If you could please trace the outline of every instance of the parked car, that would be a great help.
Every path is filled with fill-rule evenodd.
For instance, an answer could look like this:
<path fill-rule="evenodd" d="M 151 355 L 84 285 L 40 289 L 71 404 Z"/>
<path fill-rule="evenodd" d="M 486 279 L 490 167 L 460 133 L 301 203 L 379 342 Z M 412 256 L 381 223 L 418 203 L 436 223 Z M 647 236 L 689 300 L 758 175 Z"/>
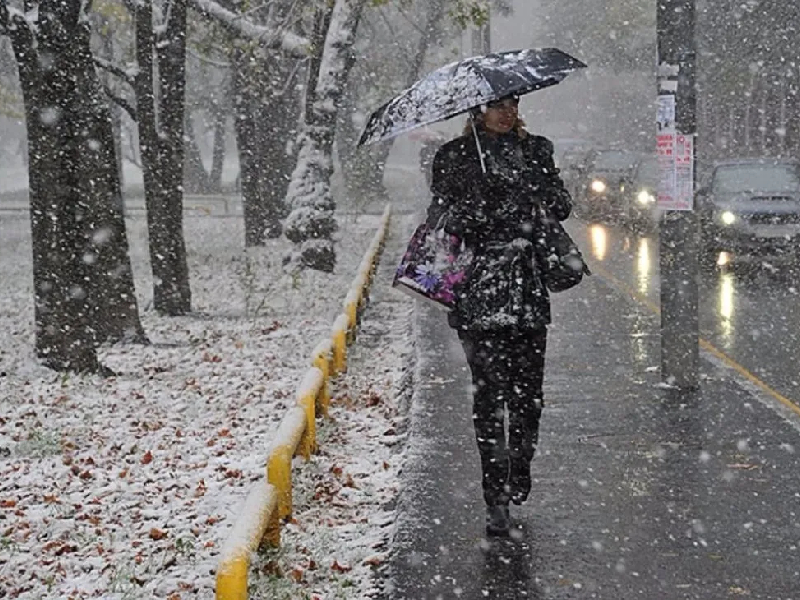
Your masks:
<path fill-rule="evenodd" d="M 730 252 L 735 259 L 765 259 L 787 261 L 795 261 L 800 251 L 800 162 L 784 159 L 743 159 L 720 162 L 714 167 L 708 186 L 700 189 L 697 195 L 697 209 L 700 216 L 702 239 L 702 257 L 707 264 L 716 264 L 720 252 Z"/>
<path fill-rule="evenodd" d="M 625 217 L 626 225 L 639 232 L 651 232 L 657 229 L 661 212 L 657 207 L 656 203 L 660 174 L 658 160 L 655 155 L 647 155 L 639 161 L 635 167 L 629 183 L 625 188 L 624 196 L 625 200 Z"/>
<path fill-rule="evenodd" d="M 588 169 L 591 152 L 583 149 L 569 149 L 558 157 L 557 164 L 562 178 L 566 186 L 573 198 L 577 198 L 580 192 L 581 186 L 585 178 L 586 169 Z"/>
<path fill-rule="evenodd" d="M 611 222 L 623 222 L 626 214 L 624 196 L 627 186 L 630 182 L 634 168 L 640 158 L 638 154 L 624 150 L 605 150 L 594 153 L 578 187 L 576 198 L 577 212 L 583 218 L 594 221 Z"/>

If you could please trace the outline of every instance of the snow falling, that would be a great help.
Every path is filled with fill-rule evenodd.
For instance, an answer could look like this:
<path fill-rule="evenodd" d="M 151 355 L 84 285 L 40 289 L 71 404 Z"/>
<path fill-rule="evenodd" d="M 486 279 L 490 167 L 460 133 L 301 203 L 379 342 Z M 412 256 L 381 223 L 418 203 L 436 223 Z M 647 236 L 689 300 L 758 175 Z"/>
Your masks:
<path fill-rule="evenodd" d="M 217 580 L 222 552 L 240 539 L 230 531 L 266 487 L 266 464 L 284 414 L 306 419 L 295 399 L 320 348 L 328 348 L 372 240 L 390 203 L 389 235 L 348 351 L 347 371 L 331 383 L 330 416 L 317 419 L 318 453 L 292 460 L 293 513 L 281 526 L 281 544 L 252 552 L 247 578 L 237 582 L 246 597 L 285 600 L 743 598 L 796 598 L 800 469 L 800 251 L 800 6 L 784 0 L 606 0 L 276 0 L 246 4 L 199 0 L 111 1 L 103 3 L 0 0 L 0 557 L 0 597 L 27 600 L 228 599 Z"/>

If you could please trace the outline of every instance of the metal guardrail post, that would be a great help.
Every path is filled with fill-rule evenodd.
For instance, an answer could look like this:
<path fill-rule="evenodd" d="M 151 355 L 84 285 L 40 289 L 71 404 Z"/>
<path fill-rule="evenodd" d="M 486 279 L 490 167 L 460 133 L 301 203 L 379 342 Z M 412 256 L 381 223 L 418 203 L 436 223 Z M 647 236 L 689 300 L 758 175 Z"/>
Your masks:
<path fill-rule="evenodd" d="M 254 485 L 247 499 L 242 513 L 235 523 L 222 552 L 216 580 L 216 600 L 248 600 L 248 574 L 251 553 L 261 545 L 280 546 L 281 521 L 292 517 L 292 458 L 299 454 L 307 459 L 317 450 L 316 431 L 316 416 L 321 415 L 327 416 L 330 397 L 329 381 L 331 377 L 345 373 L 347 366 L 347 347 L 354 339 L 363 309 L 366 305 L 370 288 L 385 241 L 391 210 L 390 204 L 384 212 L 381 226 L 372 243 L 346 298 L 343 311 L 334 322 L 330 338 L 319 343 L 312 353 L 312 366 L 306 373 L 297 392 L 296 405 L 289 409 L 279 425 L 267 457 L 266 479 Z"/>
<path fill-rule="evenodd" d="M 349 320 L 348 316 L 344 314 L 340 314 L 335 321 L 332 330 L 333 362 L 332 375 L 337 376 L 346 372 L 347 352 L 347 333 Z"/>
<path fill-rule="evenodd" d="M 288 411 L 281 422 L 275 436 L 275 440 L 268 455 L 267 466 L 267 481 L 276 488 L 278 495 L 278 517 L 285 520 L 291 518 L 292 510 L 292 459 L 298 447 L 300 440 L 306 429 L 306 413 L 301 407 L 295 406 Z"/>
<path fill-rule="evenodd" d="M 358 318 L 358 309 L 362 293 L 358 286 L 353 286 L 347 296 L 344 305 L 345 313 L 347 316 L 348 321 L 347 328 L 347 342 L 350 346 L 355 340 L 357 332 Z"/>
<path fill-rule="evenodd" d="M 277 492 L 265 481 L 260 481 L 252 487 L 241 513 L 235 522 L 222 551 L 216 578 L 216 600 L 248 600 L 248 572 L 250 564 L 250 554 L 265 541 L 279 546 L 280 538 L 280 528 L 277 518 Z"/>
<path fill-rule="evenodd" d="M 330 401 L 330 389 L 329 380 L 331 375 L 332 349 L 332 343 L 330 339 L 326 339 L 319 343 L 312 354 L 312 364 L 322 372 L 323 378 L 321 387 L 316 399 L 316 414 L 327 418 Z"/>
<path fill-rule="evenodd" d="M 306 425 L 298 446 L 296 453 L 302 455 L 306 460 L 310 459 L 311 454 L 317 452 L 316 427 L 316 412 L 317 398 L 323 385 L 323 380 L 324 376 L 322 371 L 315 367 L 313 367 L 308 370 L 298 391 L 297 396 L 297 404 L 302 408 L 305 413 L 306 419 Z"/>

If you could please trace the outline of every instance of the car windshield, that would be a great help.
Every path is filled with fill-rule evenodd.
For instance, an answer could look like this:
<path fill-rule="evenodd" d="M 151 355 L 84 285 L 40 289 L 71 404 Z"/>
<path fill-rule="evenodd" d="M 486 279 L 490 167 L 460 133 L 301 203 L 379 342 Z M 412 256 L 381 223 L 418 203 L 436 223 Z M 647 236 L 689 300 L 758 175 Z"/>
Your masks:
<path fill-rule="evenodd" d="M 607 152 L 599 155 L 594 164 L 594 169 L 598 171 L 618 171 L 631 169 L 636 160 L 635 156 L 626 152 Z"/>
<path fill-rule="evenodd" d="M 735 165 L 718 167 L 713 177 L 713 188 L 714 192 L 731 193 L 754 191 L 786 192 L 800 190 L 800 179 L 797 168 L 793 165 Z"/>
<path fill-rule="evenodd" d="M 659 180 L 659 166 L 656 159 L 649 159 L 642 162 L 637 169 L 637 180 L 640 184 L 647 185 L 656 185 Z"/>

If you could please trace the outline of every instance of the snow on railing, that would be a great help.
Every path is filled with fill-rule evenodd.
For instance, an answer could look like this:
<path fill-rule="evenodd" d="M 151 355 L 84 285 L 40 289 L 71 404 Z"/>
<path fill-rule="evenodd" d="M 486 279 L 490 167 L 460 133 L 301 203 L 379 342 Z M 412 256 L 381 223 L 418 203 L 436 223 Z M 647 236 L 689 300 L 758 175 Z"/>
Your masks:
<path fill-rule="evenodd" d="M 292 515 L 292 457 L 300 455 L 307 460 L 317 451 L 316 418 L 327 416 L 330 397 L 329 381 L 347 370 L 347 346 L 354 342 L 362 313 L 367 303 L 370 287 L 385 245 L 391 214 L 391 205 L 387 205 L 379 227 L 359 267 L 358 272 L 345 298 L 341 313 L 334 321 L 330 338 L 320 342 L 312 352 L 311 364 L 297 390 L 295 403 L 284 416 L 269 447 L 266 464 L 266 478 L 253 486 L 224 546 L 217 571 L 216 586 L 216 600 L 248 600 L 248 575 L 251 554 L 262 545 L 280 546 L 280 523 L 290 520 Z"/>
<path fill-rule="evenodd" d="M 278 494 L 274 487 L 263 480 L 253 485 L 239 517 L 235 522 L 222 551 L 222 559 L 217 570 L 216 587 L 216 595 L 217 599 L 236 600 L 247 600 L 247 581 L 251 554 L 263 541 L 278 546 L 280 539 L 280 528 L 277 508 Z"/>

